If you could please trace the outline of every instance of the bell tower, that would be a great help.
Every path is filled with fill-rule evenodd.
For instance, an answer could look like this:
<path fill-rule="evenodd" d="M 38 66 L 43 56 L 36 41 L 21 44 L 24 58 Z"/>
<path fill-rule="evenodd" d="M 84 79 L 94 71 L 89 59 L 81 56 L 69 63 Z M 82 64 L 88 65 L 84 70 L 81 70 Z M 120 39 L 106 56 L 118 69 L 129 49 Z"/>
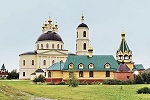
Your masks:
<path fill-rule="evenodd" d="M 84 23 L 84 17 L 82 14 L 81 19 L 82 23 L 78 26 L 76 30 L 77 32 L 76 47 L 76 54 L 79 55 L 87 55 L 88 51 L 89 43 L 89 30 L 88 26 Z"/>
<path fill-rule="evenodd" d="M 133 61 L 132 63 L 132 51 L 130 50 L 128 45 L 125 39 L 125 32 L 122 32 L 121 35 L 122 38 L 121 43 L 118 50 L 117 50 L 116 54 L 116 58 L 119 64 L 120 63 L 125 63 L 130 69 L 131 71 L 133 69 L 134 63 Z"/>

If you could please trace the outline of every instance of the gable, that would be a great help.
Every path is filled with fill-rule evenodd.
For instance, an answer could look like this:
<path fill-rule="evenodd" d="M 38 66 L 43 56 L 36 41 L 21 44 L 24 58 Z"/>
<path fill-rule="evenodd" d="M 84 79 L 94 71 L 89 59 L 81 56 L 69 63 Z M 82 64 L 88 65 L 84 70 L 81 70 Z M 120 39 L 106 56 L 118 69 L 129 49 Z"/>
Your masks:
<path fill-rule="evenodd" d="M 54 50 L 50 50 L 40 53 L 37 54 L 50 55 L 68 55 L 66 52 L 60 51 L 53 49 Z"/>

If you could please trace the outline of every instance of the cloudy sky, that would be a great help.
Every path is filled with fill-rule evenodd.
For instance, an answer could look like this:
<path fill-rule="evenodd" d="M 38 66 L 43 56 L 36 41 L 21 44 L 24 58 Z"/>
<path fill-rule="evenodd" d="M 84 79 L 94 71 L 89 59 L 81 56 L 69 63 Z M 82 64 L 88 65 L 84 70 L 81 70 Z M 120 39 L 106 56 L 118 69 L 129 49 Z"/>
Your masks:
<path fill-rule="evenodd" d="M 94 49 L 94 54 L 99 55 L 114 55 L 114 58 L 121 41 L 121 33 L 123 29 L 126 34 L 126 40 L 129 46 L 133 53 L 133 61 L 138 64 L 138 63 L 142 63 L 145 68 L 150 68 L 150 58 L 149 60 L 150 52 L 150 39 L 149 41 L 150 33 L 150 0 L 81 0 L 22 0 L 0 0 L 0 67 L 4 63 L 7 69 L 10 71 L 13 69 L 19 69 L 19 54 L 29 51 L 35 51 L 35 43 L 37 39 L 42 33 L 41 29 L 43 22 L 47 20 L 50 15 L 54 22 L 58 21 L 59 27 L 59 33 L 63 40 L 65 44 L 65 48 L 69 50 L 69 52 L 75 52 L 76 30 L 77 27 L 81 22 L 82 11 L 85 17 L 85 22 L 88 26 L 90 30 L 90 37 L 91 43 Z"/>

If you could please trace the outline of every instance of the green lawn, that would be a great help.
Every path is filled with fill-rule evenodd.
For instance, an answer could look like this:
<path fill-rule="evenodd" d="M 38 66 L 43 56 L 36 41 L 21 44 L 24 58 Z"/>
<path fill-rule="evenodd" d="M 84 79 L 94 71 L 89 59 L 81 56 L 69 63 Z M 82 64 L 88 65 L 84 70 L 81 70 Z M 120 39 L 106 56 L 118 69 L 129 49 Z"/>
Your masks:
<path fill-rule="evenodd" d="M 139 88 L 146 87 L 150 87 L 150 85 L 146 84 L 141 85 L 81 85 L 80 86 L 75 88 L 73 87 L 69 87 L 66 85 L 48 85 L 42 84 L 44 85 L 38 85 L 34 84 L 30 81 L 0 81 L 0 100 L 3 98 L 3 100 L 19 99 L 20 100 L 30 100 L 30 99 L 34 100 L 38 100 L 42 99 L 39 97 L 46 98 L 61 100 L 102 100 L 149 100 L 150 98 L 150 94 L 137 94 L 136 92 Z M 121 90 L 121 86 L 124 88 L 122 89 Z"/>

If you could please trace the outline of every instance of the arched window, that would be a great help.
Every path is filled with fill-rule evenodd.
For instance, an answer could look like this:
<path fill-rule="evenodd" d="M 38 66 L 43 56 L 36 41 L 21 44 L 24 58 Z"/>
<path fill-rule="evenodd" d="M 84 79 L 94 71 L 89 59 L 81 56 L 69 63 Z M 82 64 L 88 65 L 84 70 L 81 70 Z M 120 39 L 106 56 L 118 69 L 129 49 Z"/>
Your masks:
<path fill-rule="evenodd" d="M 92 64 L 89 64 L 89 69 L 92 68 L 94 68 L 94 64 L 90 63 Z"/>
<path fill-rule="evenodd" d="M 59 49 L 59 44 L 57 44 L 57 49 Z"/>
<path fill-rule="evenodd" d="M 23 72 L 23 76 L 25 76 L 25 72 Z"/>
<path fill-rule="evenodd" d="M 49 44 L 47 42 L 46 46 L 47 50 L 49 48 Z"/>
<path fill-rule="evenodd" d="M 86 31 L 83 32 L 83 37 L 86 37 Z"/>
<path fill-rule="evenodd" d="M 132 55 L 131 56 L 130 54 L 129 59 L 132 59 Z"/>
<path fill-rule="evenodd" d="M 77 39 L 78 37 L 78 31 L 77 33 Z"/>
<path fill-rule="evenodd" d="M 23 66 L 25 66 L 25 60 L 23 60 Z"/>
<path fill-rule="evenodd" d="M 62 51 L 63 47 L 61 44 L 61 49 Z"/>
<path fill-rule="evenodd" d="M 52 44 L 52 49 L 54 49 L 54 44 Z"/>
<path fill-rule="evenodd" d="M 51 77 L 51 72 L 49 71 L 48 73 L 48 77 Z"/>
<path fill-rule="evenodd" d="M 32 60 L 32 65 L 34 65 L 34 60 Z"/>
<path fill-rule="evenodd" d="M 74 66 L 73 62 L 72 64 L 71 62 L 69 65 L 69 68 L 73 68 Z"/>
<path fill-rule="evenodd" d="M 52 60 L 52 64 L 56 63 L 54 62 L 56 61 Z"/>
<path fill-rule="evenodd" d="M 90 71 L 89 73 L 89 77 L 93 77 L 94 75 L 93 76 L 93 71 Z"/>
<path fill-rule="evenodd" d="M 41 49 L 43 49 L 43 44 L 41 44 Z"/>
<path fill-rule="evenodd" d="M 119 54 L 119 60 L 122 60 L 123 59 L 121 54 L 120 56 Z"/>
<path fill-rule="evenodd" d="M 37 49 L 39 49 L 39 44 L 37 44 Z"/>
<path fill-rule="evenodd" d="M 86 50 L 86 43 L 84 43 L 83 46 L 83 50 Z"/>
<path fill-rule="evenodd" d="M 110 68 L 110 64 L 108 63 L 107 62 L 104 66 L 104 68 Z"/>
<path fill-rule="evenodd" d="M 79 77 L 83 77 L 83 71 L 79 71 Z"/>
<path fill-rule="evenodd" d="M 43 60 L 43 65 L 46 65 L 46 60 Z"/>
<path fill-rule="evenodd" d="M 83 69 L 84 65 L 81 63 L 78 65 L 79 69 Z"/>
<path fill-rule="evenodd" d="M 77 50 L 77 43 L 76 45 L 76 52 Z"/>

